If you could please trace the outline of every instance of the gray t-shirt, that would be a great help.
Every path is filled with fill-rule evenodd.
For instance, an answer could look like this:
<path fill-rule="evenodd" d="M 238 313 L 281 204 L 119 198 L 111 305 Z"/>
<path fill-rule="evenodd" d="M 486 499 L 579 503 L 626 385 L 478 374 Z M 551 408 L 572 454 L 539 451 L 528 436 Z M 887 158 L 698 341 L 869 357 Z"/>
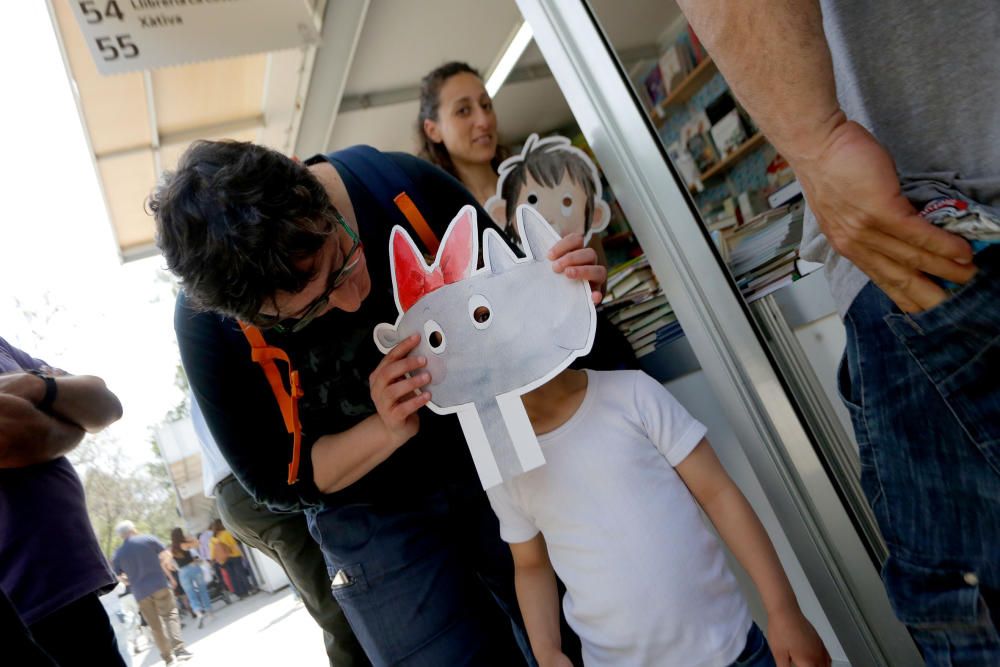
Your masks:
<path fill-rule="evenodd" d="M 825 31 L 832 55 L 839 101 L 848 117 L 869 129 L 890 152 L 902 178 L 934 178 L 984 204 L 1000 206 L 1000 4 L 995 0 L 966 0 L 957 4 L 930 0 L 821 0 Z M 825 263 L 828 281 L 842 316 L 869 279 L 849 261 L 834 253 L 816 226 L 815 218 L 807 211 L 801 252 L 804 258 Z"/>

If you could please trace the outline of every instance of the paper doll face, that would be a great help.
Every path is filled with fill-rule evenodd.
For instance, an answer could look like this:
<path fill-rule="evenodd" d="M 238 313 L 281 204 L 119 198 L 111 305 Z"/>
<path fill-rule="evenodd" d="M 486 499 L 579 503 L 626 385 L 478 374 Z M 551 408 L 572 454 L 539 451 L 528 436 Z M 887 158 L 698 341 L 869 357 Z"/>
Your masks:
<path fill-rule="evenodd" d="M 571 232 L 586 234 L 587 194 L 583 186 L 575 182 L 568 173 L 564 173 L 556 187 L 549 187 L 537 182 L 529 172 L 526 176 L 526 182 L 519 195 L 517 205 L 527 204 L 538 210 L 549 224 L 553 226 L 562 238 Z"/>

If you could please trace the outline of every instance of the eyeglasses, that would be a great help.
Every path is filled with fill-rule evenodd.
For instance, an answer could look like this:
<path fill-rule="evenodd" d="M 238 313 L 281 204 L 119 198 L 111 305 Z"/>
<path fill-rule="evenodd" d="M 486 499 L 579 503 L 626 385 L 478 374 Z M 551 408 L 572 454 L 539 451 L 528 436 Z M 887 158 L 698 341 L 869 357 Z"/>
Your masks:
<path fill-rule="evenodd" d="M 357 234 L 346 222 L 340 213 L 335 211 L 336 220 L 352 240 L 352 245 L 339 269 L 330 274 L 325 291 L 301 310 L 302 315 L 296 318 L 279 319 L 277 315 L 258 314 L 253 321 L 254 325 L 261 329 L 271 329 L 279 333 L 294 332 L 300 331 L 315 319 L 326 307 L 332 293 L 346 282 L 362 258 L 363 243 Z M 286 319 L 290 320 L 295 319 L 294 323 L 286 323 Z"/>

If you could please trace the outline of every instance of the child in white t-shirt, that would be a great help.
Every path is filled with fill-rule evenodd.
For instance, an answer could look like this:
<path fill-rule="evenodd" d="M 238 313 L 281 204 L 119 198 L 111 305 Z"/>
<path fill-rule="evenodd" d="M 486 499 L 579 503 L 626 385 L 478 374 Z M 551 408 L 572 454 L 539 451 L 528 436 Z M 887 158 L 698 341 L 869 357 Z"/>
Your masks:
<path fill-rule="evenodd" d="M 568 588 L 563 603 L 567 620 L 581 638 L 586 665 L 723 667 L 729 665 L 774 665 L 771 650 L 780 665 L 825 666 L 831 662 L 818 635 L 802 614 L 768 536 L 747 501 L 723 469 L 705 437 L 706 430 L 658 382 L 638 371 L 601 372 L 568 370 L 522 398 L 548 463 L 488 491 L 504 540 L 510 543 L 515 565 L 517 595 L 533 650 L 541 667 L 571 665 L 561 652 L 555 571 Z M 767 610 L 770 647 L 750 618 L 746 603 L 726 562 L 721 545 L 701 519 L 699 505 L 757 586 Z"/>

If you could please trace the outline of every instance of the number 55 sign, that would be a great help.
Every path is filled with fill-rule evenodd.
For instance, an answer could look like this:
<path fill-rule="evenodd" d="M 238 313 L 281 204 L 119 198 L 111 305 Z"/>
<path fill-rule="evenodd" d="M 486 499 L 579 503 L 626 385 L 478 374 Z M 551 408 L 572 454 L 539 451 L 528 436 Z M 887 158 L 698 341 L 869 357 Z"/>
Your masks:
<path fill-rule="evenodd" d="M 100 74 L 112 74 L 297 47 L 318 42 L 319 36 L 307 0 L 65 0 L 71 5 Z"/>

